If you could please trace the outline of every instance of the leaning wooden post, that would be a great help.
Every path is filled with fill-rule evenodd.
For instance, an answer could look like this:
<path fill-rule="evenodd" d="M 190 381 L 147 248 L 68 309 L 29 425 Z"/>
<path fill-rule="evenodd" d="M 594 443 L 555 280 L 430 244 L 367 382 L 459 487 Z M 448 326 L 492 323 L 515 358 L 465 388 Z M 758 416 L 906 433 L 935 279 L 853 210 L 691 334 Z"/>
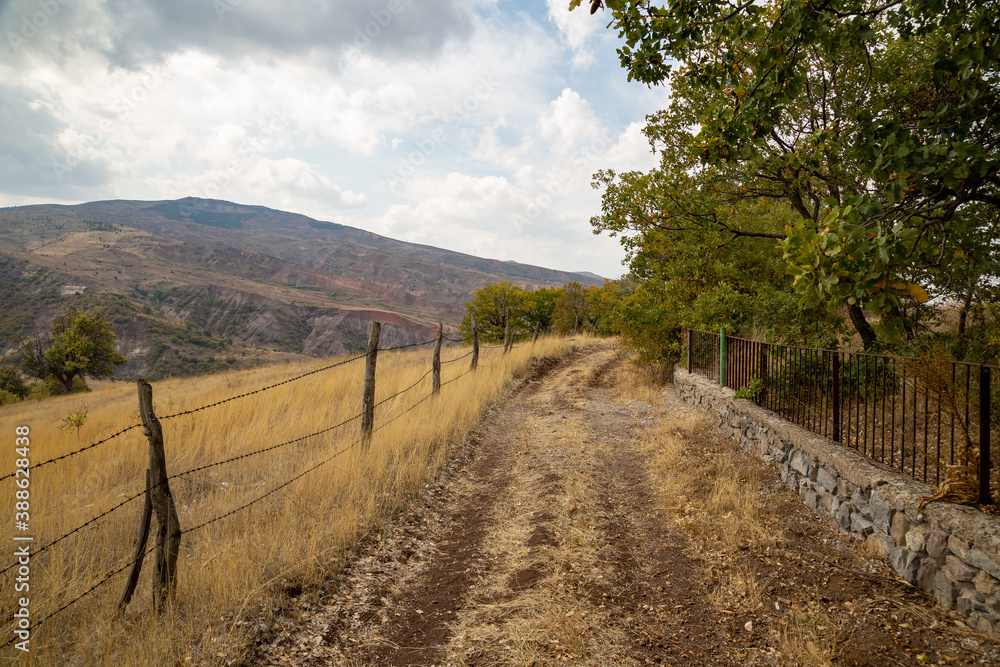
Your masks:
<path fill-rule="evenodd" d="M 503 355 L 506 355 L 509 351 L 511 347 L 511 320 L 510 311 L 508 308 L 506 316 L 506 325 L 505 330 L 503 351 Z"/>
<path fill-rule="evenodd" d="M 536 322 L 532 339 L 532 344 L 534 345 L 538 338 L 540 333 L 541 321 Z"/>
<path fill-rule="evenodd" d="M 362 430 L 362 443 L 364 447 L 369 447 L 373 433 L 375 394 L 375 381 L 376 365 L 381 323 L 373 320 L 368 345 L 363 394 L 361 432 Z"/>
<path fill-rule="evenodd" d="M 432 365 L 433 374 L 432 375 L 432 395 L 436 395 L 440 392 L 441 384 L 441 363 L 440 356 L 442 344 L 443 332 L 443 324 L 439 322 L 439 328 L 433 356 Z"/>
<path fill-rule="evenodd" d="M 470 366 L 470 370 L 474 370 L 478 367 L 479 351 L 479 339 L 476 321 L 474 315 L 471 315 L 472 345 L 473 343 L 472 360 Z"/>
<path fill-rule="evenodd" d="M 151 501 L 150 472 L 147 468 L 146 475 L 146 489 L 144 506 L 140 517 L 139 530 L 136 544 L 133 554 L 131 569 L 123 594 L 119 601 L 117 608 L 119 615 L 124 612 L 132 597 L 141 572 L 142 564 L 151 524 Z"/>
<path fill-rule="evenodd" d="M 137 382 L 141 418 L 149 444 L 149 472 L 150 504 L 158 522 L 156 548 L 156 563 L 154 575 L 154 599 L 156 603 L 157 612 L 162 612 L 168 597 L 172 596 L 175 586 L 181 531 L 175 507 L 169 487 L 162 429 L 153 409 L 151 384 L 140 378 Z"/>

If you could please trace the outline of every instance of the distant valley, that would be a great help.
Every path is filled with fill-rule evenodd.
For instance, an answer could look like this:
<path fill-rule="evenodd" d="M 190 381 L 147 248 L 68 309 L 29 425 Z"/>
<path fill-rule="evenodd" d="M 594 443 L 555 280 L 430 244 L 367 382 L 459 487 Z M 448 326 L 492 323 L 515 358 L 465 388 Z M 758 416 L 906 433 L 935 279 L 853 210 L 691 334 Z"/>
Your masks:
<path fill-rule="evenodd" d="M 603 280 L 592 274 L 562 272 L 529 265 L 488 259 L 387 238 L 362 230 L 283 211 L 216 200 L 187 198 L 173 201 L 103 201 L 70 206 L 36 205 L 0 209 L 0 354 L 9 355 L 19 336 L 46 329 L 59 313 L 73 305 L 102 309 L 107 315 L 129 360 L 120 375 L 159 377 L 215 371 L 299 355 L 322 356 L 361 350 L 372 319 L 384 322 L 382 339 L 386 346 L 428 339 L 442 320 L 449 329 L 458 325 L 471 292 L 493 281 L 509 281 L 527 288 L 556 287 L 571 281 L 599 285 Z"/>

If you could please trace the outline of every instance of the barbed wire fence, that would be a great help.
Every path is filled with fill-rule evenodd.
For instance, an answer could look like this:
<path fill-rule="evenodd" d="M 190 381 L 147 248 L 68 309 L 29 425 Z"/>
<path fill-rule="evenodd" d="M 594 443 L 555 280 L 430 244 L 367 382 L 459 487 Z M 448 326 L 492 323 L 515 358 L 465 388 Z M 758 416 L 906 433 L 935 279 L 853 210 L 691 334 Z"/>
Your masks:
<path fill-rule="evenodd" d="M 123 427 L 111 435 L 74 450 L 32 465 L 30 471 L 62 462 L 95 450 L 140 427 L 150 439 L 152 452 L 155 432 L 160 428 L 158 422 L 196 414 L 226 404 L 260 394 L 305 378 L 350 365 L 363 359 L 374 369 L 374 359 L 380 353 L 404 350 L 435 344 L 435 357 L 433 366 L 416 381 L 376 403 L 363 404 L 362 411 L 335 424 L 289 440 L 200 465 L 168 476 L 164 473 L 156 483 L 147 482 L 143 489 L 27 554 L 29 560 L 37 557 L 141 498 L 147 498 L 145 512 L 149 512 L 149 498 L 156 493 L 169 495 L 169 482 L 294 445 L 340 430 L 357 421 L 363 423 L 361 436 L 317 462 L 245 503 L 187 529 L 177 528 L 177 538 L 195 533 L 209 526 L 246 510 L 309 474 L 329 464 L 350 450 L 368 444 L 373 433 L 380 431 L 433 398 L 443 388 L 475 372 L 480 348 L 487 349 L 503 348 L 503 355 L 522 345 L 514 345 L 508 340 L 496 345 L 480 345 L 475 329 L 470 340 L 445 337 L 440 327 L 436 338 L 408 344 L 386 347 L 377 347 L 379 323 L 373 322 L 372 329 L 375 345 L 367 352 L 261 387 L 217 401 L 157 418 L 152 412 L 150 387 L 148 408 L 155 425 L 152 429 L 144 413 L 142 422 Z M 147 555 L 156 552 L 158 559 L 164 556 L 165 544 L 158 539 L 155 545 L 145 548 L 145 536 L 141 535 L 135 553 L 122 564 L 107 571 L 105 576 L 31 625 L 32 632 L 52 619 L 102 588 L 126 570 L 133 569 L 133 580 L 138 578 L 138 570 Z M 374 410 L 417 389 L 429 376 L 433 376 L 433 389 L 401 412 L 373 427 Z M 471 343 L 473 349 L 458 357 L 443 361 L 439 360 L 440 346 L 445 341 L 464 344 Z M 440 377 L 442 366 L 456 363 L 472 356 L 473 362 L 466 371 L 442 383 Z M 167 587 L 153 592 L 163 600 L 172 595 L 175 571 L 158 583 Z M 119 603 L 118 613 L 122 613 L 131 597 L 131 590 L 126 590 Z M 373 394 L 375 377 L 373 372 L 370 377 L 366 375 L 366 394 Z M 0 570 L 0 577 L 19 566 L 19 560 L 15 560 Z M 4 648 L 13 644 L 18 637 L 11 632 L 11 637 L 0 646 Z M 0 483 L 15 477 L 15 472 L 0 477 Z M 157 466 L 151 453 L 150 472 Z M 162 454 L 162 434 L 158 445 Z M 134 587 L 135 582 L 130 580 L 129 587 Z"/>

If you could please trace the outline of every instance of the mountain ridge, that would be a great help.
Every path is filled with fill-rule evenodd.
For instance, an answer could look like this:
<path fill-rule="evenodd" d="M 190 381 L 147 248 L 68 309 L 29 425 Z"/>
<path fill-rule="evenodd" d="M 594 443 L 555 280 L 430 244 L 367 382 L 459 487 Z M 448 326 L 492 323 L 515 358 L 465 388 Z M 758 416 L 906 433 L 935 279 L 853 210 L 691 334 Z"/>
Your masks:
<path fill-rule="evenodd" d="M 0 290 L 0 354 L 8 354 L 19 336 L 45 329 L 63 309 L 77 305 L 100 308 L 110 313 L 123 347 L 145 362 L 130 363 L 128 374 L 218 371 L 220 359 L 234 359 L 233 351 L 256 362 L 277 355 L 328 355 L 361 350 L 372 319 L 387 322 L 382 335 L 386 345 L 407 344 L 426 339 L 440 321 L 453 330 L 464 316 L 464 305 L 473 291 L 491 282 L 506 280 L 526 288 L 553 287 L 572 281 L 596 285 L 602 280 L 586 275 L 479 257 L 425 245 L 407 243 L 348 226 L 262 206 L 187 197 L 179 200 L 106 200 L 73 205 L 40 204 L 0 209 L 0 271 L 6 282 Z"/>

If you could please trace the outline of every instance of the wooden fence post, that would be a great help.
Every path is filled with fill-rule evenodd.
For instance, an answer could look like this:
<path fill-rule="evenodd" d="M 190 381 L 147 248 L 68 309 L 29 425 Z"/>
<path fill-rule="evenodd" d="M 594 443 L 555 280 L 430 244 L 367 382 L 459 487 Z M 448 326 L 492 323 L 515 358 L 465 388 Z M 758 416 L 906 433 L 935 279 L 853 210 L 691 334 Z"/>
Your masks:
<path fill-rule="evenodd" d="M 474 370 L 478 367 L 479 351 L 479 339 L 476 321 L 474 315 L 471 315 L 472 343 L 473 345 L 472 358 L 470 366 L 470 370 Z"/>
<path fill-rule="evenodd" d="M 511 345 L 511 320 L 510 311 L 508 308 L 506 315 L 506 323 L 504 339 L 503 351 L 503 355 L 505 355 L 510 351 Z"/>
<path fill-rule="evenodd" d="M 150 471 L 147 467 L 146 476 L 146 489 L 144 506 L 140 517 L 139 530 L 136 544 L 133 554 L 133 559 L 129 576 L 122 596 L 119 601 L 117 608 L 119 615 L 124 612 L 132 597 L 141 572 L 142 564 L 151 524 L 151 502 Z"/>
<path fill-rule="evenodd" d="M 161 612 L 167 600 L 173 593 L 176 581 L 176 572 L 181 533 L 178 519 L 168 482 L 162 429 L 153 409 L 151 384 L 140 378 L 137 382 L 141 418 L 149 444 L 149 472 L 150 504 L 158 522 L 156 548 L 156 563 L 154 575 L 154 599 L 156 603 L 157 612 Z"/>
<path fill-rule="evenodd" d="M 439 323 L 438 333 L 432 361 L 432 395 L 439 394 L 441 387 L 441 363 L 440 356 L 442 344 L 443 332 L 443 323 Z"/>
<path fill-rule="evenodd" d="M 541 321 L 537 321 L 535 326 L 533 335 L 532 340 L 532 344 L 534 345 L 538 338 L 540 333 Z"/>
<path fill-rule="evenodd" d="M 362 417 L 361 426 L 363 447 L 369 447 L 373 431 L 375 396 L 375 381 L 376 365 L 381 323 L 373 320 L 371 328 L 367 351 L 362 407 Z"/>

